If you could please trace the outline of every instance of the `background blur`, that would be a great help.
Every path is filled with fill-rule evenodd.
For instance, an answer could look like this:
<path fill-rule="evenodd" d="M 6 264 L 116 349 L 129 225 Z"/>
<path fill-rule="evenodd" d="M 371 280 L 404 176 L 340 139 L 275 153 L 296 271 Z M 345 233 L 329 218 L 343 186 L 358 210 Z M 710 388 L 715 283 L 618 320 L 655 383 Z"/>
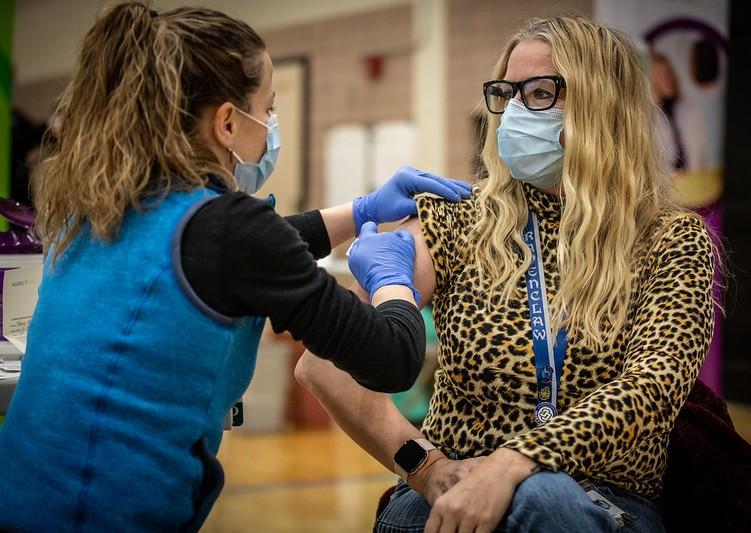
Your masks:
<path fill-rule="evenodd" d="M 751 439 L 751 365 L 746 345 L 751 299 L 747 272 L 751 269 L 751 193 L 747 89 L 751 83 L 746 54 L 751 48 L 748 3 L 732 0 L 325 0 L 163 0 L 152 2 L 160 11 L 194 3 L 220 10 L 249 23 L 265 40 L 275 64 L 274 79 L 283 143 L 278 168 L 260 194 L 275 193 L 281 214 L 345 202 L 380 185 L 400 166 L 410 164 L 435 173 L 470 180 L 475 173 L 483 113 L 481 86 L 489 77 L 504 40 L 530 17 L 564 13 L 588 15 L 624 30 L 637 42 L 655 97 L 665 114 L 658 133 L 675 174 L 675 196 L 685 205 L 700 212 L 731 251 L 732 270 L 725 321 L 718 319 L 716 337 L 701 378 L 729 401 L 740 432 Z M 379 494 L 396 479 L 335 429 L 317 402 L 294 383 L 291 372 L 303 348 L 288 337 L 266 333 L 261 347 L 256 376 L 244 399 L 246 424 L 226 434 L 220 454 L 227 476 L 226 488 L 203 530 L 207 531 L 370 531 Z M 0 194 L 28 203 L 39 141 L 59 94 L 71 77 L 79 44 L 105 1 L 87 0 L 0 0 L 2 106 L 0 110 Z M 403 412 L 418 425 L 424 415 L 430 393 L 435 337 L 429 328 L 429 355 L 424 372 L 413 391 L 393 397 Z M 351 282 L 340 251 L 321 263 L 347 285 Z M 12 140 L 10 152 L 1 151 L 9 133 Z"/>

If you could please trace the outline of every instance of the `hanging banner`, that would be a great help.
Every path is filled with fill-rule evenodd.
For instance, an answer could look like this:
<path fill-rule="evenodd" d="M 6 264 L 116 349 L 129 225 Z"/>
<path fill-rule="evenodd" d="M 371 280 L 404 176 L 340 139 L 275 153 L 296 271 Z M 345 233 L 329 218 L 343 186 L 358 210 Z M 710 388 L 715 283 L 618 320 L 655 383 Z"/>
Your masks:
<path fill-rule="evenodd" d="M 681 205 L 701 214 L 719 242 L 722 229 L 722 212 L 724 132 L 725 93 L 728 69 L 728 30 L 729 0 L 596 0 L 595 15 L 598 20 L 626 32 L 636 43 L 643 55 L 644 64 L 650 79 L 652 94 L 662 113 L 658 125 L 658 135 L 667 161 L 673 170 L 673 197 Z M 717 393 L 721 393 L 721 314 L 716 312 L 715 334 L 704 366 L 699 377 Z"/>

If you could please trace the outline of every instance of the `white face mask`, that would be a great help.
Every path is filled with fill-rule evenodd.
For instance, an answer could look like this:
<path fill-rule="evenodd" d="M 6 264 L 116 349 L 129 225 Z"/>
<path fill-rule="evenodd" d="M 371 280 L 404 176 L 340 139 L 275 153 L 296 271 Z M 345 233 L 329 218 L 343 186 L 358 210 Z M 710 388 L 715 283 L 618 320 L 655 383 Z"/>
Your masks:
<path fill-rule="evenodd" d="M 564 150 L 560 142 L 560 135 L 563 128 L 564 110 L 556 108 L 540 111 L 532 111 L 516 100 L 511 100 L 505 109 L 497 134 L 500 157 L 509 169 L 513 178 L 526 182 L 540 189 L 550 188 L 560 180 L 562 169 L 562 161 Z"/>
<path fill-rule="evenodd" d="M 240 109 L 234 108 L 241 114 L 261 125 L 267 129 L 266 150 L 261 159 L 258 163 L 243 161 L 230 147 L 229 151 L 238 163 L 235 165 L 234 174 L 240 189 L 249 194 L 254 194 L 263 186 L 272 174 L 277 162 L 281 144 L 279 129 L 278 118 L 276 114 L 270 115 L 268 125 Z"/>

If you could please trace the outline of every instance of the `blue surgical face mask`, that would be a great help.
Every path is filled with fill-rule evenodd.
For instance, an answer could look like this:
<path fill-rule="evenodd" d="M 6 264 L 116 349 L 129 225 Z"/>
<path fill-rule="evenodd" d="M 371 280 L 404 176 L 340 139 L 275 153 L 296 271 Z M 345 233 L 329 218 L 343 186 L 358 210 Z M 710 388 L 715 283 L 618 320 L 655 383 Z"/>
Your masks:
<path fill-rule="evenodd" d="M 239 109 L 234 108 L 241 114 L 267 128 L 266 150 L 261 159 L 258 163 L 244 161 L 230 148 L 230 154 L 238 161 L 233 172 L 241 190 L 249 194 L 254 194 L 265 184 L 274 170 L 278 157 L 281 144 L 279 129 L 278 118 L 276 114 L 270 115 L 267 125 L 251 115 Z"/>
<path fill-rule="evenodd" d="M 542 189 L 549 188 L 556 184 L 561 178 L 564 149 L 560 143 L 560 135 L 563 128 L 563 110 L 556 108 L 540 111 L 532 111 L 526 108 L 524 104 L 514 99 L 509 102 L 503 114 L 497 133 L 500 157 L 509 170 L 513 178 L 525 182 Z"/>

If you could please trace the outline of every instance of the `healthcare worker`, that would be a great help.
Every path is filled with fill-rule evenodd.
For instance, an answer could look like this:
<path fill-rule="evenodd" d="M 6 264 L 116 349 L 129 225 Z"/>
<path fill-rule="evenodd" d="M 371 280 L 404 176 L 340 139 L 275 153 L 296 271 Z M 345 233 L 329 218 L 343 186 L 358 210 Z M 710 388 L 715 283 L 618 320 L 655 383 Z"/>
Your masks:
<path fill-rule="evenodd" d="M 44 169 L 38 203 L 39 226 L 48 248 L 38 304 L 30 328 L 22 375 L 0 434 L 0 528 L 22 531 L 156 531 L 197 530 L 220 492 L 224 474 L 215 457 L 221 438 L 223 417 L 249 385 L 266 316 L 276 332 L 285 331 L 374 391 L 406 390 L 416 378 L 424 356 L 424 330 L 413 285 L 414 244 L 407 234 L 377 232 L 374 225 L 416 213 L 412 193 L 426 190 L 456 201 L 469 195 L 469 187 L 404 168 L 376 192 L 339 207 L 281 218 L 266 200 L 250 197 L 271 175 L 280 149 L 277 118 L 273 113 L 272 65 L 263 41 L 249 26 L 215 11 L 183 8 L 160 14 L 139 3 L 122 3 L 103 13 L 85 37 L 77 70 L 59 105 L 60 127 Z M 373 307 L 363 304 L 313 261 L 358 233 L 348 261 L 359 282 L 370 291 Z"/>

